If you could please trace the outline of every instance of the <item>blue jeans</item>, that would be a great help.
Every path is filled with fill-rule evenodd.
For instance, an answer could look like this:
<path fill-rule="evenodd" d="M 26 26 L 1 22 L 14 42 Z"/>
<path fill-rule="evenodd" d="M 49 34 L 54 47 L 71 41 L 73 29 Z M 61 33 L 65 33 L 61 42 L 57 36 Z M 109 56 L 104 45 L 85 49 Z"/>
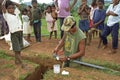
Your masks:
<path fill-rule="evenodd" d="M 79 20 L 79 27 L 83 32 L 87 32 L 89 29 L 89 22 L 86 18 L 86 20 Z"/>
<path fill-rule="evenodd" d="M 38 22 L 33 24 L 34 34 L 37 42 L 41 42 L 41 21 Z"/>
<path fill-rule="evenodd" d="M 103 44 L 106 45 L 108 44 L 107 37 L 111 32 L 112 38 L 112 47 L 113 49 L 117 49 L 118 47 L 118 41 L 119 27 L 119 23 L 117 23 L 112 26 L 105 26 L 105 27 L 102 33 L 101 32 L 101 37 L 103 41 Z"/>
<path fill-rule="evenodd" d="M 61 39 L 63 37 L 64 33 L 63 29 L 62 31 L 61 28 L 63 24 L 63 22 L 65 18 L 59 18 L 60 22 L 60 28 L 61 34 L 60 32 Z"/>

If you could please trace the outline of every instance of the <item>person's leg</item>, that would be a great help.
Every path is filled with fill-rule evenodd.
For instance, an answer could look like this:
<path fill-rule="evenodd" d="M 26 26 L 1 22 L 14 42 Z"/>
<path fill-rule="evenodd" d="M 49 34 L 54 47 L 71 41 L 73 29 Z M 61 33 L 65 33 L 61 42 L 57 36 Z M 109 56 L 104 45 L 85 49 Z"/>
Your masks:
<path fill-rule="evenodd" d="M 20 65 L 18 64 L 22 64 L 21 52 L 19 51 L 14 51 L 15 53 L 15 64 Z"/>
<path fill-rule="evenodd" d="M 41 21 L 39 22 L 34 24 L 34 31 L 35 37 L 37 42 L 41 42 Z"/>
<path fill-rule="evenodd" d="M 60 34 L 61 38 L 62 38 L 64 34 L 64 31 L 61 30 L 61 28 L 63 24 L 64 18 L 59 18 L 60 22 L 60 28 L 61 34 L 60 32 L 61 36 Z"/>
<path fill-rule="evenodd" d="M 41 42 L 41 20 L 37 25 L 37 37 L 39 42 Z"/>
<path fill-rule="evenodd" d="M 88 31 L 88 40 L 87 45 L 90 45 L 91 44 L 92 36 L 92 35 L 95 31 L 94 29 L 93 31 L 91 27 L 91 30 Z"/>
<path fill-rule="evenodd" d="M 53 32 L 54 31 L 51 31 L 49 37 L 49 39 L 51 39 Z"/>
<path fill-rule="evenodd" d="M 107 38 L 107 37 L 110 33 L 111 31 L 110 27 L 106 26 L 105 27 L 102 33 L 101 34 L 101 38 L 103 42 L 104 48 L 106 48 L 108 43 Z"/>
<path fill-rule="evenodd" d="M 56 22 L 53 22 L 51 28 L 52 29 L 54 29 L 55 23 Z"/>
<path fill-rule="evenodd" d="M 55 39 L 57 39 L 57 31 L 54 31 Z"/>
<path fill-rule="evenodd" d="M 112 37 L 112 46 L 113 52 L 117 52 L 115 51 L 118 47 L 118 40 L 119 28 L 119 23 L 115 24 L 112 28 L 112 33 L 111 31 Z"/>
<path fill-rule="evenodd" d="M 31 38 L 31 34 L 27 34 L 27 40 L 30 41 L 31 41 L 30 36 Z"/>
<path fill-rule="evenodd" d="M 102 44 L 102 40 L 100 36 L 101 36 L 101 32 L 103 31 L 99 30 L 98 31 L 99 35 L 99 39 L 98 48 L 100 48 Z"/>
<path fill-rule="evenodd" d="M 84 26 L 83 26 L 86 33 L 86 39 L 85 43 L 87 44 L 88 37 L 89 25 L 89 21 L 87 20 L 82 21 L 84 22 Z"/>
<path fill-rule="evenodd" d="M 37 41 L 37 30 L 36 23 L 34 23 L 33 26 L 34 33 L 36 41 Z"/>
<path fill-rule="evenodd" d="M 11 39 L 13 50 L 15 53 L 15 64 L 19 64 L 23 67 L 21 56 L 21 51 L 23 48 L 23 35 L 22 31 L 20 32 L 16 32 L 11 34 Z"/>

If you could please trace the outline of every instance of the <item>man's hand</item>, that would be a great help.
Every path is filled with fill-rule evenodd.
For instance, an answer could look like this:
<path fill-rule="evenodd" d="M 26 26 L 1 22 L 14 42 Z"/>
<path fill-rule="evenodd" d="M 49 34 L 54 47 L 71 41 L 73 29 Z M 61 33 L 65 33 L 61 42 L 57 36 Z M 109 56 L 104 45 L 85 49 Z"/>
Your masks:
<path fill-rule="evenodd" d="M 97 24 L 93 24 L 92 27 L 95 28 L 97 27 Z"/>
<path fill-rule="evenodd" d="M 108 11 L 107 15 L 109 15 L 107 16 L 111 15 L 111 11 Z"/>
<path fill-rule="evenodd" d="M 53 53 L 54 53 L 58 54 L 59 50 L 57 47 L 53 50 L 52 54 Z"/>
<path fill-rule="evenodd" d="M 108 11 L 106 15 L 109 16 L 110 15 L 114 16 L 118 16 L 118 14 L 117 14 L 112 11 Z"/>
<path fill-rule="evenodd" d="M 67 57 L 63 55 L 59 57 L 59 59 L 62 63 L 63 62 L 67 61 Z"/>

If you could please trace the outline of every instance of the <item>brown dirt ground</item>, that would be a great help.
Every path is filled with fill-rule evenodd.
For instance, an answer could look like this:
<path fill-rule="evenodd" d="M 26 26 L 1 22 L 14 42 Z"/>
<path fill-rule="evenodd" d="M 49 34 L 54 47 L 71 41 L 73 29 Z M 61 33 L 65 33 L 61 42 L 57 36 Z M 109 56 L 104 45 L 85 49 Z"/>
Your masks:
<path fill-rule="evenodd" d="M 33 72 L 34 72 L 34 71 L 36 67 L 35 65 L 31 64 L 27 64 L 27 68 L 24 68 L 24 69 L 19 66 L 14 64 L 14 60 L 10 59 L 12 60 L 8 60 L 1 58 L 0 59 L 0 80 L 19 80 L 19 79 L 21 75 L 21 77 L 25 75 L 28 76 L 25 74 L 29 74 Z"/>
<path fill-rule="evenodd" d="M 120 55 L 120 48 L 119 48 L 117 53 L 115 54 L 108 54 L 108 52 L 111 48 L 111 40 L 109 40 L 109 45 L 107 49 L 101 49 L 103 48 L 98 49 L 97 47 L 98 43 L 98 39 L 96 38 L 94 38 L 93 42 L 92 40 L 92 44 L 91 46 L 87 46 L 86 49 L 86 54 L 84 58 L 91 59 L 96 59 L 102 61 L 113 62 L 119 64 L 120 64 L 120 57 L 119 59 Z M 29 47 L 25 48 L 22 52 L 22 56 L 32 56 L 30 57 L 34 56 L 38 56 L 39 54 L 43 54 L 52 56 L 52 49 L 53 51 L 55 47 L 59 42 L 59 40 L 57 39 L 53 39 L 49 40 L 48 38 L 44 37 L 42 37 L 42 42 L 38 43 L 35 42 L 34 38 L 32 38 L 32 42 L 30 42 L 31 44 Z M 9 51 L 9 47 L 8 44 L 6 44 L 4 40 L 0 40 L 0 50 L 5 50 L 8 54 L 12 54 L 13 56 L 13 52 L 11 51 Z M 81 70 L 80 73 L 82 75 L 86 74 L 87 76 L 88 74 L 95 75 L 100 75 L 102 74 L 103 77 L 101 79 L 97 78 L 99 79 L 93 79 L 96 80 L 109 80 L 107 79 L 108 75 L 104 75 L 104 74 L 98 72 L 96 73 L 97 72 L 93 73 L 95 72 L 85 73 L 82 74 Z M 112 79 L 111 77 L 111 80 L 120 80 L 115 78 Z M 77 71 L 76 73 L 78 73 Z M 119 45 L 120 47 L 120 44 Z M 72 69 L 71 70 L 72 72 Z M 105 79 L 102 79 L 103 78 Z"/>

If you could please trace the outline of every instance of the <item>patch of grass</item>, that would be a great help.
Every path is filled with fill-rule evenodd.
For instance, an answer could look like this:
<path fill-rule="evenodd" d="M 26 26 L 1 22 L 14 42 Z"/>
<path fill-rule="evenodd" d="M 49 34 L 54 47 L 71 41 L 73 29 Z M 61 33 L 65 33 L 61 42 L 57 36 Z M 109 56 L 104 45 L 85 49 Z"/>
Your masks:
<path fill-rule="evenodd" d="M 35 68 L 39 66 L 38 64 L 31 62 L 28 60 L 24 60 L 24 63 L 30 64 L 35 67 Z"/>
<path fill-rule="evenodd" d="M 106 68 L 106 70 L 103 70 L 103 72 L 114 75 L 119 75 L 120 77 L 120 64 L 117 64 L 113 62 L 103 61 L 91 59 L 87 60 L 88 59 L 84 59 L 83 61 L 88 63 L 98 65 Z"/>
<path fill-rule="evenodd" d="M 13 68 L 14 70 L 15 66 L 12 64 L 4 64 L 3 66 L 2 64 L 0 68 L 2 69 L 7 68 Z"/>
<path fill-rule="evenodd" d="M 103 61 L 91 59 L 83 59 L 83 61 L 89 63 L 101 66 L 113 69 L 118 70 L 120 70 L 120 64 L 117 64 L 114 62 Z"/>
<path fill-rule="evenodd" d="M 42 35 L 49 35 L 48 29 L 47 28 L 47 24 L 44 18 L 42 18 L 41 22 L 42 20 L 41 32 L 42 30 Z"/>
<path fill-rule="evenodd" d="M 31 73 L 26 73 L 28 74 L 20 75 L 19 80 L 23 80 Z"/>
<path fill-rule="evenodd" d="M 113 75 L 120 76 L 120 72 L 118 71 L 107 69 L 109 70 L 104 70 L 102 71 L 108 74 Z"/>
<path fill-rule="evenodd" d="M 0 58 L 3 58 L 7 60 L 12 60 L 13 58 L 8 56 L 5 52 L 6 51 L 0 50 Z"/>
<path fill-rule="evenodd" d="M 70 80 L 74 80 L 77 79 L 75 80 L 80 80 L 80 75 L 79 77 L 74 75 L 69 74 L 71 75 L 63 75 L 61 76 L 60 72 L 59 74 L 55 74 L 54 75 L 53 70 L 50 70 L 48 71 L 44 74 L 44 79 L 42 80 L 66 80 L 66 79 Z M 73 78 L 74 78 L 76 79 L 72 79 Z"/>

